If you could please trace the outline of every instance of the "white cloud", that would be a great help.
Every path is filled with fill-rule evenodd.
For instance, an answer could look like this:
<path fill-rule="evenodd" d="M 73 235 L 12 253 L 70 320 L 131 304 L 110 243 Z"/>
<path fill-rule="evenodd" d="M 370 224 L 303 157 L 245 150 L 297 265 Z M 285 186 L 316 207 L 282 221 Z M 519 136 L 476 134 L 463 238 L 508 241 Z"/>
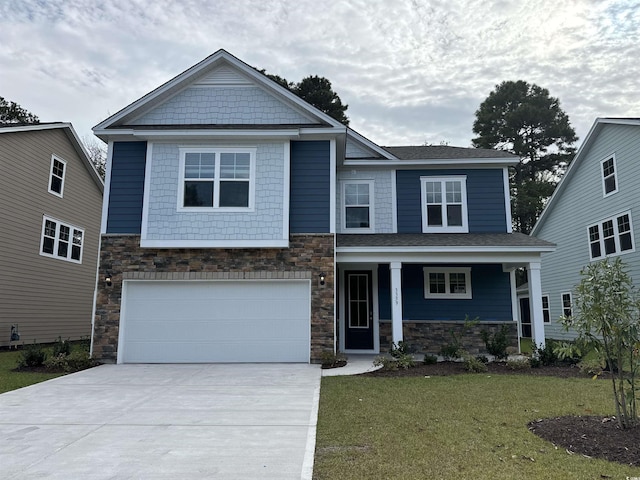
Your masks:
<path fill-rule="evenodd" d="M 72 121 L 82 136 L 95 124 L 222 47 L 252 65 L 296 82 L 310 73 L 327 77 L 349 109 L 352 127 L 379 144 L 446 143 L 469 146 L 475 110 L 498 82 L 521 79 L 546 87 L 558 98 L 582 138 L 597 116 L 640 116 L 640 101 L 637 90 L 639 48 L 635 39 L 640 23 L 640 8 L 634 0 L 530 0 L 526 2 L 458 0 L 330 0 L 234 1 L 72 0 L 59 3 L 40 0 L 10 0 L 0 3 L 0 95 L 23 105 L 46 121 Z"/>

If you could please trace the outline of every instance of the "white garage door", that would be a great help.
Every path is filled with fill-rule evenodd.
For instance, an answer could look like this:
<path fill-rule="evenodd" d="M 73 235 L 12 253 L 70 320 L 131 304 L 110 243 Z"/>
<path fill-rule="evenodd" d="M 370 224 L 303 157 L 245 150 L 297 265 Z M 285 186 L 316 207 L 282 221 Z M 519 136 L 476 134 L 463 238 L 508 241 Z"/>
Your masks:
<path fill-rule="evenodd" d="M 123 293 L 118 361 L 122 363 L 194 363 L 217 362 L 308 362 L 310 354 L 310 285 L 308 281 L 125 281 Z"/>

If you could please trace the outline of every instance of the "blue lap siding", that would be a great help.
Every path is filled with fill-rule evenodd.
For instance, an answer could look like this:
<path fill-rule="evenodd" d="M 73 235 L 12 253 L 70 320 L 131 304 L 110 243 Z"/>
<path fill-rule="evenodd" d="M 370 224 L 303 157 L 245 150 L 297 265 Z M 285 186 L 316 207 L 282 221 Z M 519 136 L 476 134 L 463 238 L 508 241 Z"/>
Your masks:
<path fill-rule="evenodd" d="M 502 265 L 485 265 L 481 264 L 471 265 L 472 299 L 425 299 L 424 292 L 424 277 L 423 268 L 427 265 L 405 264 L 402 269 L 403 320 L 464 320 L 466 314 L 471 318 L 479 317 L 480 321 L 512 321 L 511 295 L 509 274 L 502 271 Z M 390 277 L 388 265 L 380 265 L 378 271 L 378 282 L 379 314 L 381 319 L 386 320 L 391 319 L 390 292 Z"/>
<path fill-rule="evenodd" d="M 505 197 L 503 173 L 502 169 L 485 169 L 451 170 L 440 169 L 438 170 L 398 170 L 396 176 L 398 233 L 422 233 L 422 219 L 420 181 L 420 176 L 445 176 L 466 175 L 469 233 L 503 233 L 507 231 L 505 208 Z"/>
<path fill-rule="evenodd" d="M 142 213 L 144 189 L 146 150 L 147 146 L 146 142 L 117 142 L 113 145 L 107 226 L 107 233 L 134 234 L 139 234 L 141 230 Z"/>
<path fill-rule="evenodd" d="M 330 184 L 331 180 L 330 169 L 330 141 L 292 141 L 291 146 L 291 181 L 290 204 L 290 233 L 330 233 Z"/>

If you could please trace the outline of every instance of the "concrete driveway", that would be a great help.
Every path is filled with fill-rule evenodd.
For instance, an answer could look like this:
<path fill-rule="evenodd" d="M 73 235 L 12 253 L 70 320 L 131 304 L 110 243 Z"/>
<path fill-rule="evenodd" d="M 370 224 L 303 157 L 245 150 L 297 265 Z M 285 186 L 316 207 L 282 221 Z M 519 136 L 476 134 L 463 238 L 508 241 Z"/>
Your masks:
<path fill-rule="evenodd" d="M 105 365 L 0 395 L 0 478 L 5 479 L 218 479 L 311 479 L 321 372 L 319 365 L 289 364 L 210 364 L 204 365 Z"/>

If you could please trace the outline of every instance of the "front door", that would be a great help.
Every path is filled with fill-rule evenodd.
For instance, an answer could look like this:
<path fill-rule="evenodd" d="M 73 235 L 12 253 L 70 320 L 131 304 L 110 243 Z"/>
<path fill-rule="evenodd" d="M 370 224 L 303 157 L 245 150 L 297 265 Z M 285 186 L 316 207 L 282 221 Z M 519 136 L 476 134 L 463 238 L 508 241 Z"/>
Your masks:
<path fill-rule="evenodd" d="M 374 347 L 374 338 L 372 292 L 372 275 L 371 271 L 345 271 L 346 296 L 345 309 L 346 320 L 345 331 L 345 349 L 350 350 L 372 350 Z"/>

